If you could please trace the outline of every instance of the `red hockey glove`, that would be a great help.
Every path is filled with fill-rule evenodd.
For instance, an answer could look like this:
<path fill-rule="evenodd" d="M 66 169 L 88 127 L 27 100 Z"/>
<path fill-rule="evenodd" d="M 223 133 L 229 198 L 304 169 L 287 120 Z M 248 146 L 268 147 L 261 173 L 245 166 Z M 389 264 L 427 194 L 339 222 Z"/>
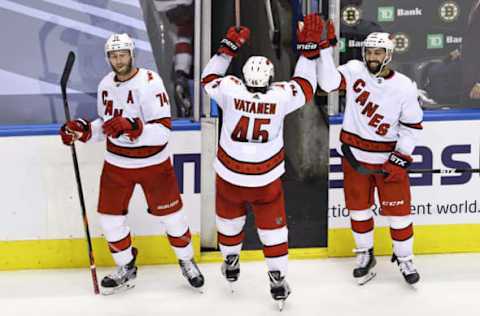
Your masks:
<path fill-rule="evenodd" d="M 299 23 L 299 27 L 297 29 L 297 39 L 298 37 L 297 51 L 306 58 L 313 59 L 319 57 L 321 37 L 323 31 L 324 21 L 320 17 L 319 13 L 311 13 L 305 17 L 303 24 Z"/>
<path fill-rule="evenodd" d="M 229 29 L 224 39 L 220 42 L 220 46 L 217 51 L 217 55 L 223 53 L 227 55 L 235 57 L 237 54 L 239 49 L 244 43 L 248 41 L 250 34 L 250 30 L 246 27 L 240 25 L 240 32 L 237 32 L 235 25 L 229 28 Z"/>
<path fill-rule="evenodd" d="M 391 153 L 387 161 L 383 165 L 383 170 L 388 174 L 385 178 L 385 183 L 392 182 L 397 182 L 403 180 L 407 176 L 407 172 L 408 168 L 413 160 L 411 156 L 406 155 L 402 154 L 397 151 Z"/>
<path fill-rule="evenodd" d="M 336 46 L 337 42 L 337 39 L 335 33 L 335 28 L 333 23 L 331 19 L 328 19 L 327 24 L 327 38 L 320 43 L 320 48 L 323 49 L 327 48 L 331 46 Z"/>
<path fill-rule="evenodd" d="M 103 133 L 114 138 L 118 138 L 122 133 L 129 137 L 131 141 L 132 141 L 139 137 L 143 130 L 143 124 L 140 118 L 127 118 L 118 116 L 109 120 L 103 124 Z"/>
<path fill-rule="evenodd" d="M 91 124 L 89 120 L 80 118 L 76 120 L 70 121 L 62 125 L 59 131 L 59 133 L 61 136 L 63 144 L 68 145 L 72 145 L 74 141 L 78 139 L 83 142 L 87 141 L 91 138 L 92 134 L 91 128 Z"/>

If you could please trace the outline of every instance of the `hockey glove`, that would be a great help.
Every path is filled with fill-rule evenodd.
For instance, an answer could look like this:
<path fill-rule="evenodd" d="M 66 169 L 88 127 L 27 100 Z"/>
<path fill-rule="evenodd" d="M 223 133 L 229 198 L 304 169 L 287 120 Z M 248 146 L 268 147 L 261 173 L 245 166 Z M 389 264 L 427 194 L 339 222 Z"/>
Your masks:
<path fill-rule="evenodd" d="M 138 118 L 127 118 L 118 116 L 109 120 L 103 124 L 103 133 L 110 137 L 117 138 L 121 135 L 124 134 L 129 137 L 131 141 L 132 141 L 139 137 L 143 130 L 143 122 Z"/>
<path fill-rule="evenodd" d="M 397 182 L 403 180 L 407 175 L 407 171 L 412 161 L 412 157 L 407 155 L 402 154 L 397 151 L 391 153 L 387 161 L 383 165 L 383 169 L 387 174 L 384 180 L 386 183 L 391 182 Z"/>
<path fill-rule="evenodd" d="M 80 118 L 80 119 L 69 121 L 67 123 L 63 124 L 59 131 L 59 133 L 61 136 L 63 144 L 68 145 L 72 145 L 75 140 L 79 140 L 85 142 L 89 140 L 92 135 L 91 124 L 89 120 Z"/>
<path fill-rule="evenodd" d="M 303 24 L 299 23 L 297 30 L 297 39 L 298 37 L 297 51 L 306 58 L 313 59 L 319 57 L 321 37 L 323 31 L 324 21 L 320 17 L 319 13 L 311 13 L 305 17 Z"/>
<path fill-rule="evenodd" d="M 336 46 L 337 42 L 337 39 L 335 33 L 335 28 L 333 23 L 331 19 L 328 19 L 327 22 L 327 38 L 320 43 L 320 48 L 323 49 L 330 47 Z"/>
<path fill-rule="evenodd" d="M 246 27 L 240 25 L 240 32 L 237 32 L 235 25 L 229 28 L 229 29 L 224 39 L 220 42 L 220 46 L 217 51 L 217 55 L 223 53 L 227 55 L 235 57 L 237 54 L 239 49 L 244 43 L 248 41 L 250 34 L 250 30 Z"/>

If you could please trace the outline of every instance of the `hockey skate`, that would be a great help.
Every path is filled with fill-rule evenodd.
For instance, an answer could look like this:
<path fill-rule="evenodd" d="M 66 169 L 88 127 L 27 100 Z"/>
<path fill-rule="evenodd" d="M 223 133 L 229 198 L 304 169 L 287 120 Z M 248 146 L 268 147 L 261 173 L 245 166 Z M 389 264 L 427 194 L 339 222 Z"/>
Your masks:
<path fill-rule="evenodd" d="M 408 256 L 404 257 L 397 257 L 394 252 L 391 259 L 391 263 L 396 261 L 399 267 L 400 272 L 401 272 L 405 280 L 408 284 L 412 285 L 418 282 L 420 278 L 419 274 L 416 269 L 413 263 L 413 255 Z"/>
<path fill-rule="evenodd" d="M 357 254 L 355 265 L 355 267 L 353 271 L 353 275 L 358 284 L 363 285 L 372 279 L 377 275 L 373 269 L 376 264 L 376 260 L 373 252 L 373 248 L 368 249 L 354 249 L 353 252 Z"/>
<path fill-rule="evenodd" d="M 239 257 L 238 255 L 227 255 L 227 256 L 226 260 L 222 263 L 221 268 L 222 275 L 226 278 L 230 285 L 231 292 L 234 292 L 233 284 L 232 283 L 238 280 L 240 272 Z"/>
<path fill-rule="evenodd" d="M 285 301 L 290 294 L 291 290 L 288 284 L 285 279 L 285 277 L 281 277 L 280 271 L 269 271 L 268 274 L 270 281 L 270 290 L 272 297 L 277 303 L 279 310 L 282 311 L 285 303 Z"/>
<path fill-rule="evenodd" d="M 204 278 L 193 258 L 189 260 L 179 260 L 179 264 L 181 268 L 183 276 L 184 276 L 192 287 L 198 290 L 199 290 L 199 292 L 203 293 L 202 288 L 204 284 Z"/>
<path fill-rule="evenodd" d="M 134 280 L 135 281 L 137 274 L 137 267 L 135 263 L 138 252 L 136 248 L 132 247 L 133 259 L 127 264 L 123 266 L 118 267 L 117 271 L 114 272 L 109 275 L 104 277 L 101 282 L 102 292 L 103 295 L 109 295 L 114 294 L 123 290 L 129 289 L 135 286 Z"/>

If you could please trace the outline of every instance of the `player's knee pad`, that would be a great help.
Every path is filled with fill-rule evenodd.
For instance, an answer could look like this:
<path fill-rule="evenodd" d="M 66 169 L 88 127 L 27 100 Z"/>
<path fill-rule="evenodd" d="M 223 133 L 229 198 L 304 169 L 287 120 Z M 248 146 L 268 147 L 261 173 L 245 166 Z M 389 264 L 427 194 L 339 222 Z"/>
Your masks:
<path fill-rule="evenodd" d="M 113 215 L 99 214 L 99 219 L 105 236 L 108 241 L 117 240 L 123 238 L 129 234 L 130 230 L 127 224 L 127 217 L 123 215 Z"/>
<path fill-rule="evenodd" d="M 180 236 L 186 233 L 189 227 L 185 213 L 183 208 L 175 212 L 164 216 L 159 217 L 161 221 L 165 226 L 166 231 L 168 235 L 173 236 Z"/>
<path fill-rule="evenodd" d="M 369 208 L 370 209 L 360 210 L 353 210 L 355 211 L 350 210 L 350 218 L 355 221 L 364 221 L 368 220 L 373 217 L 373 213 L 371 209 Z"/>
<path fill-rule="evenodd" d="M 390 227 L 397 230 L 399 229 L 403 229 L 411 225 L 412 224 L 412 220 L 410 215 L 405 215 L 407 216 L 389 216 L 388 218 L 390 223 Z"/>
<path fill-rule="evenodd" d="M 231 219 L 224 218 L 217 215 L 216 218 L 216 225 L 219 232 L 225 235 L 231 236 L 236 235 L 243 231 L 243 228 L 245 224 L 246 220 L 246 215 Z"/>
<path fill-rule="evenodd" d="M 264 246 L 269 246 L 276 245 L 287 242 L 288 240 L 288 231 L 287 226 L 283 226 L 283 227 L 275 229 L 268 230 L 257 228 L 258 234 L 261 241 Z"/>

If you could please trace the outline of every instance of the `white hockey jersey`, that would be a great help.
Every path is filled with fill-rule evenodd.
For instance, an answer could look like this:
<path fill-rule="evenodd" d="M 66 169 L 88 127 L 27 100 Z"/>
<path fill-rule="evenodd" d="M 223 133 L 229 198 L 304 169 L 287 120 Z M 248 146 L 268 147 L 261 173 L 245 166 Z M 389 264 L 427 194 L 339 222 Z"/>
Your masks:
<path fill-rule="evenodd" d="M 270 85 L 266 93 L 253 93 L 249 92 L 243 82 L 235 76 L 224 76 L 232 58 L 221 53 L 212 57 L 203 72 L 202 77 L 202 84 L 210 97 L 214 99 L 223 111 L 223 118 L 219 145 L 216 159 L 214 166 L 218 175 L 225 180 L 233 184 L 246 187 L 255 187 L 264 186 L 279 178 L 285 172 L 284 161 L 283 134 L 284 117 L 288 114 L 304 105 L 313 95 L 313 87 L 316 87 L 315 62 L 302 57 L 298 60 L 293 79 L 287 82 L 277 82 Z"/>
<path fill-rule="evenodd" d="M 109 73 L 99 84 L 97 96 L 97 107 L 99 118 L 92 122 L 92 138 L 88 141 L 103 141 L 106 137 L 103 133 L 102 124 L 112 118 L 118 116 L 140 118 L 143 123 L 143 133 L 133 141 L 123 134 L 119 138 L 107 137 L 106 146 L 105 160 L 113 165 L 124 168 L 139 168 L 158 164 L 169 158 L 169 154 L 167 146 L 171 128 L 170 102 L 162 80 L 158 74 L 146 69 L 138 68 L 137 72 L 129 79 L 125 81 L 118 81 L 114 72 Z"/>
<path fill-rule="evenodd" d="M 318 81 L 321 88 L 327 92 L 338 89 L 346 89 L 346 104 L 342 128 L 340 135 L 340 142 L 337 151 L 341 154 L 341 143 L 346 143 L 352 147 L 352 152 L 359 161 L 374 164 L 381 164 L 386 161 L 390 152 L 397 151 L 407 155 L 411 155 L 417 142 L 418 136 L 422 126 L 423 113 L 418 102 L 418 92 L 415 82 L 399 72 L 392 70 L 389 76 L 385 78 L 379 78 L 372 75 L 362 61 L 352 60 L 336 69 L 333 60 L 331 48 L 321 51 L 321 57 L 318 61 L 317 66 Z"/>

